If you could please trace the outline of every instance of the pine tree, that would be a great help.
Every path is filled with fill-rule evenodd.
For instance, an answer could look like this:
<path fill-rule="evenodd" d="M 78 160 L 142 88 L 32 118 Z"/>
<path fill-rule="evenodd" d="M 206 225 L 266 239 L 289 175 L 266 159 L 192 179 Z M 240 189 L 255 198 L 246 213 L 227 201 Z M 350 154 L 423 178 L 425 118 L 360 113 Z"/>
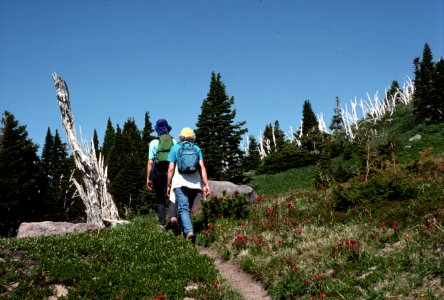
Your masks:
<path fill-rule="evenodd" d="M 96 129 L 94 129 L 93 136 L 93 141 L 92 141 L 95 151 L 97 160 L 99 157 L 100 150 L 99 145 L 99 140 L 98 135 Z"/>
<path fill-rule="evenodd" d="M 344 123 L 342 115 L 342 109 L 340 105 L 340 101 L 338 97 L 336 97 L 336 105 L 334 111 L 334 115 L 333 115 L 331 124 L 329 128 L 334 132 L 340 130 L 344 128 Z"/>
<path fill-rule="evenodd" d="M 285 143 L 285 133 L 280 129 L 280 125 L 278 120 L 276 120 L 274 124 L 274 126 L 270 123 L 266 125 L 263 135 L 263 139 L 269 142 L 271 150 L 272 151 L 278 151 L 282 149 Z"/>
<path fill-rule="evenodd" d="M 65 220 L 70 219 L 69 213 L 71 200 L 74 193 L 74 187 L 71 187 L 70 181 L 71 170 L 67 150 L 67 146 L 64 142 L 63 144 L 57 129 L 54 136 L 53 151 L 53 163 L 54 167 L 53 172 L 53 176 L 51 186 L 53 195 L 54 205 L 51 212 L 54 220 Z"/>
<path fill-rule="evenodd" d="M 38 146 L 28 138 L 28 134 L 24 125 L 20 125 L 13 115 L 9 112 L 5 111 L 2 117 L 2 127 L 0 133 L 0 235 L 5 236 L 14 236 L 19 225 L 22 221 L 32 221 L 38 218 L 38 209 L 41 205 L 41 201 L 39 192 L 42 182 L 42 178 L 39 168 L 39 159 L 37 155 Z"/>
<path fill-rule="evenodd" d="M 203 151 L 205 163 L 207 168 L 208 176 L 213 179 L 228 179 L 240 174 L 240 161 L 242 156 L 242 152 L 239 146 L 242 139 L 242 135 L 248 131 L 242 128 L 246 123 L 245 121 L 241 122 L 233 123 L 236 116 L 236 110 L 231 108 L 234 103 L 234 97 L 228 97 L 226 93 L 225 86 L 221 79 L 221 75 L 213 72 L 211 78 L 210 89 L 205 100 L 204 98 L 201 108 L 201 113 L 198 117 L 198 121 L 196 125 L 196 132 L 197 142 Z"/>
<path fill-rule="evenodd" d="M 422 61 L 417 58 L 414 60 L 415 72 L 415 79 L 414 81 L 415 89 L 413 101 L 413 111 L 416 121 L 421 122 L 427 121 L 425 122 L 433 121 L 439 118 L 440 113 L 438 109 L 437 104 L 433 99 L 434 89 L 433 79 L 434 75 L 434 66 L 432 52 L 427 42 L 424 47 Z"/>
<path fill-rule="evenodd" d="M 435 99 L 436 103 L 437 110 L 441 113 L 437 116 L 441 123 L 442 122 L 444 121 L 444 59 L 441 59 L 436 63 L 435 68 L 435 72 L 434 81 L 435 85 L 434 90 L 434 94 L 433 99 Z"/>
<path fill-rule="evenodd" d="M 151 134 L 154 130 L 152 124 L 150 120 L 150 113 L 147 111 L 145 114 L 144 128 L 143 130 L 142 137 L 143 143 L 146 148 L 146 151 L 148 151 L 148 146 L 151 141 L 157 137 Z"/>
<path fill-rule="evenodd" d="M 278 120 L 276 120 L 274 124 L 274 132 L 276 143 L 277 152 L 278 151 L 280 151 L 283 147 L 285 143 L 285 134 L 283 130 L 281 130 L 280 125 Z"/>
<path fill-rule="evenodd" d="M 54 138 L 49 127 L 48 128 L 47 133 L 45 139 L 45 143 L 43 147 L 42 152 L 41 159 L 42 171 L 48 178 L 52 178 L 53 176 L 53 164 L 52 166 L 53 160 L 52 161 L 53 154 L 53 150 Z"/>
<path fill-rule="evenodd" d="M 315 132 L 319 131 L 319 127 L 317 119 L 315 113 L 313 112 L 311 104 L 309 100 L 305 100 L 303 106 L 302 131 L 303 135 L 307 135 L 311 133 L 311 132 Z"/>
<path fill-rule="evenodd" d="M 259 146 L 257 142 L 255 137 L 252 135 L 249 136 L 248 153 L 244 158 L 242 162 L 242 166 L 245 171 L 256 170 L 259 165 L 261 161 L 259 151 Z"/>
<path fill-rule="evenodd" d="M 121 132 L 119 126 L 117 129 L 114 146 L 110 152 L 110 161 L 109 170 L 111 186 L 111 192 L 118 207 L 122 212 L 125 208 L 137 211 L 142 204 L 142 196 L 145 185 L 146 173 L 146 154 L 142 139 L 141 133 L 136 124 L 134 119 L 130 118 L 125 123 Z"/>
<path fill-rule="evenodd" d="M 303 133 L 301 140 L 302 147 L 306 150 L 310 152 L 319 153 L 320 149 L 322 146 L 323 138 L 322 134 L 319 129 L 318 121 L 313 111 L 309 100 L 305 100 L 303 107 L 302 134 Z"/>
<path fill-rule="evenodd" d="M 109 165 L 109 156 L 111 149 L 113 146 L 115 142 L 115 138 L 116 134 L 110 118 L 109 118 L 107 122 L 107 126 L 102 147 L 101 150 L 102 154 L 105 159 L 106 166 L 107 165 Z"/>

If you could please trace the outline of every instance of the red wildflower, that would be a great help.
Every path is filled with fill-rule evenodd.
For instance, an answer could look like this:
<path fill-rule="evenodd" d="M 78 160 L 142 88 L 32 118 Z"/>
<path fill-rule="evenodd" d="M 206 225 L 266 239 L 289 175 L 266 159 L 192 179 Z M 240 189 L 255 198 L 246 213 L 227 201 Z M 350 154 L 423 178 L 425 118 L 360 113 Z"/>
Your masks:
<path fill-rule="evenodd" d="M 159 295 L 154 297 L 152 300 L 158 300 L 167 299 L 161 294 Z"/>
<path fill-rule="evenodd" d="M 92 295 L 94 294 L 94 290 L 92 289 L 90 289 L 90 293 L 89 291 L 90 295 Z"/>
<path fill-rule="evenodd" d="M 397 226 L 398 222 L 397 224 L 397 221 L 393 221 L 392 224 L 392 228 L 396 230 Z"/>
<path fill-rule="evenodd" d="M 320 298 L 325 298 L 328 296 L 324 293 L 320 293 Z"/>
<path fill-rule="evenodd" d="M 293 269 L 294 271 L 298 271 L 300 269 L 298 267 L 294 267 Z"/>

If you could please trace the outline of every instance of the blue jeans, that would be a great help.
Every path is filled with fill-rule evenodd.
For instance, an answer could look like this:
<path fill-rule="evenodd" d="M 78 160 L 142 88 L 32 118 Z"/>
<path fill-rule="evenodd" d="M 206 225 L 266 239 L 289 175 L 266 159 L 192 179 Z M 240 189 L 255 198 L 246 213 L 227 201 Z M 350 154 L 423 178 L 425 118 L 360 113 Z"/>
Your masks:
<path fill-rule="evenodd" d="M 174 188 L 175 195 L 178 206 L 178 211 L 181 218 L 182 224 L 182 232 L 185 237 L 188 232 L 193 232 L 193 228 L 191 222 L 190 211 L 193 206 L 194 201 L 196 197 L 200 190 L 196 189 L 191 189 L 186 187 Z"/>

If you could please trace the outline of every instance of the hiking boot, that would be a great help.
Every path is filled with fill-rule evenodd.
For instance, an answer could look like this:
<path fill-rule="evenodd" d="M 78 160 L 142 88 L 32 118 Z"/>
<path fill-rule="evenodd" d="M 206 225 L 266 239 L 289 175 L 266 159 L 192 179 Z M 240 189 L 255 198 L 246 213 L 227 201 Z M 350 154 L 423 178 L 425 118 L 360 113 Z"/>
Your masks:
<path fill-rule="evenodd" d="M 171 226 L 172 228 L 176 228 L 178 224 L 178 221 L 176 217 L 171 217 L 170 220 Z"/>
<path fill-rule="evenodd" d="M 186 236 L 186 240 L 189 240 L 193 242 L 194 244 L 195 237 L 194 233 L 191 231 L 187 233 Z"/>

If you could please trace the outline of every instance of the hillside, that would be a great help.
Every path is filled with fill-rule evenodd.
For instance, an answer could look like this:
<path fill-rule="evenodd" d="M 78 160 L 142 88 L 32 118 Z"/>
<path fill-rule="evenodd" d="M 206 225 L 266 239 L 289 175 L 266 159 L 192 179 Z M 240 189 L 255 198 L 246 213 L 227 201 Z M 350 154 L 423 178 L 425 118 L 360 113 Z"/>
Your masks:
<path fill-rule="evenodd" d="M 256 175 L 251 182 L 260 195 L 252 206 L 241 197 L 213 200 L 204 205 L 204 214 L 195 216 L 193 221 L 198 232 L 197 243 L 215 251 L 223 258 L 237 264 L 263 284 L 273 299 L 305 299 L 320 298 L 343 299 L 443 299 L 444 292 L 444 124 L 415 124 L 410 117 L 410 108 L 406 106 L 377 124 L 361 124 L 363 133 L 375 128 L 378 133 L 351 144 L 325 165 L 309 166 L 271 175 Z M 210 260 L 198 253 L 197 249 L 183 239 L 156 229 L 154 214 L 137 217 L 127 226 L 71 236 L 17 239 L 0 239 L 0 299 L 40 299 L 53 295 L 52 286 L 62 284 L 68 288 L 68 299 L 181 299 L 188 297 L 195 299 L 241 299 L 220 275 Z M 322 188 L 314 188 L 320 177 L 323 181 Z"/>

